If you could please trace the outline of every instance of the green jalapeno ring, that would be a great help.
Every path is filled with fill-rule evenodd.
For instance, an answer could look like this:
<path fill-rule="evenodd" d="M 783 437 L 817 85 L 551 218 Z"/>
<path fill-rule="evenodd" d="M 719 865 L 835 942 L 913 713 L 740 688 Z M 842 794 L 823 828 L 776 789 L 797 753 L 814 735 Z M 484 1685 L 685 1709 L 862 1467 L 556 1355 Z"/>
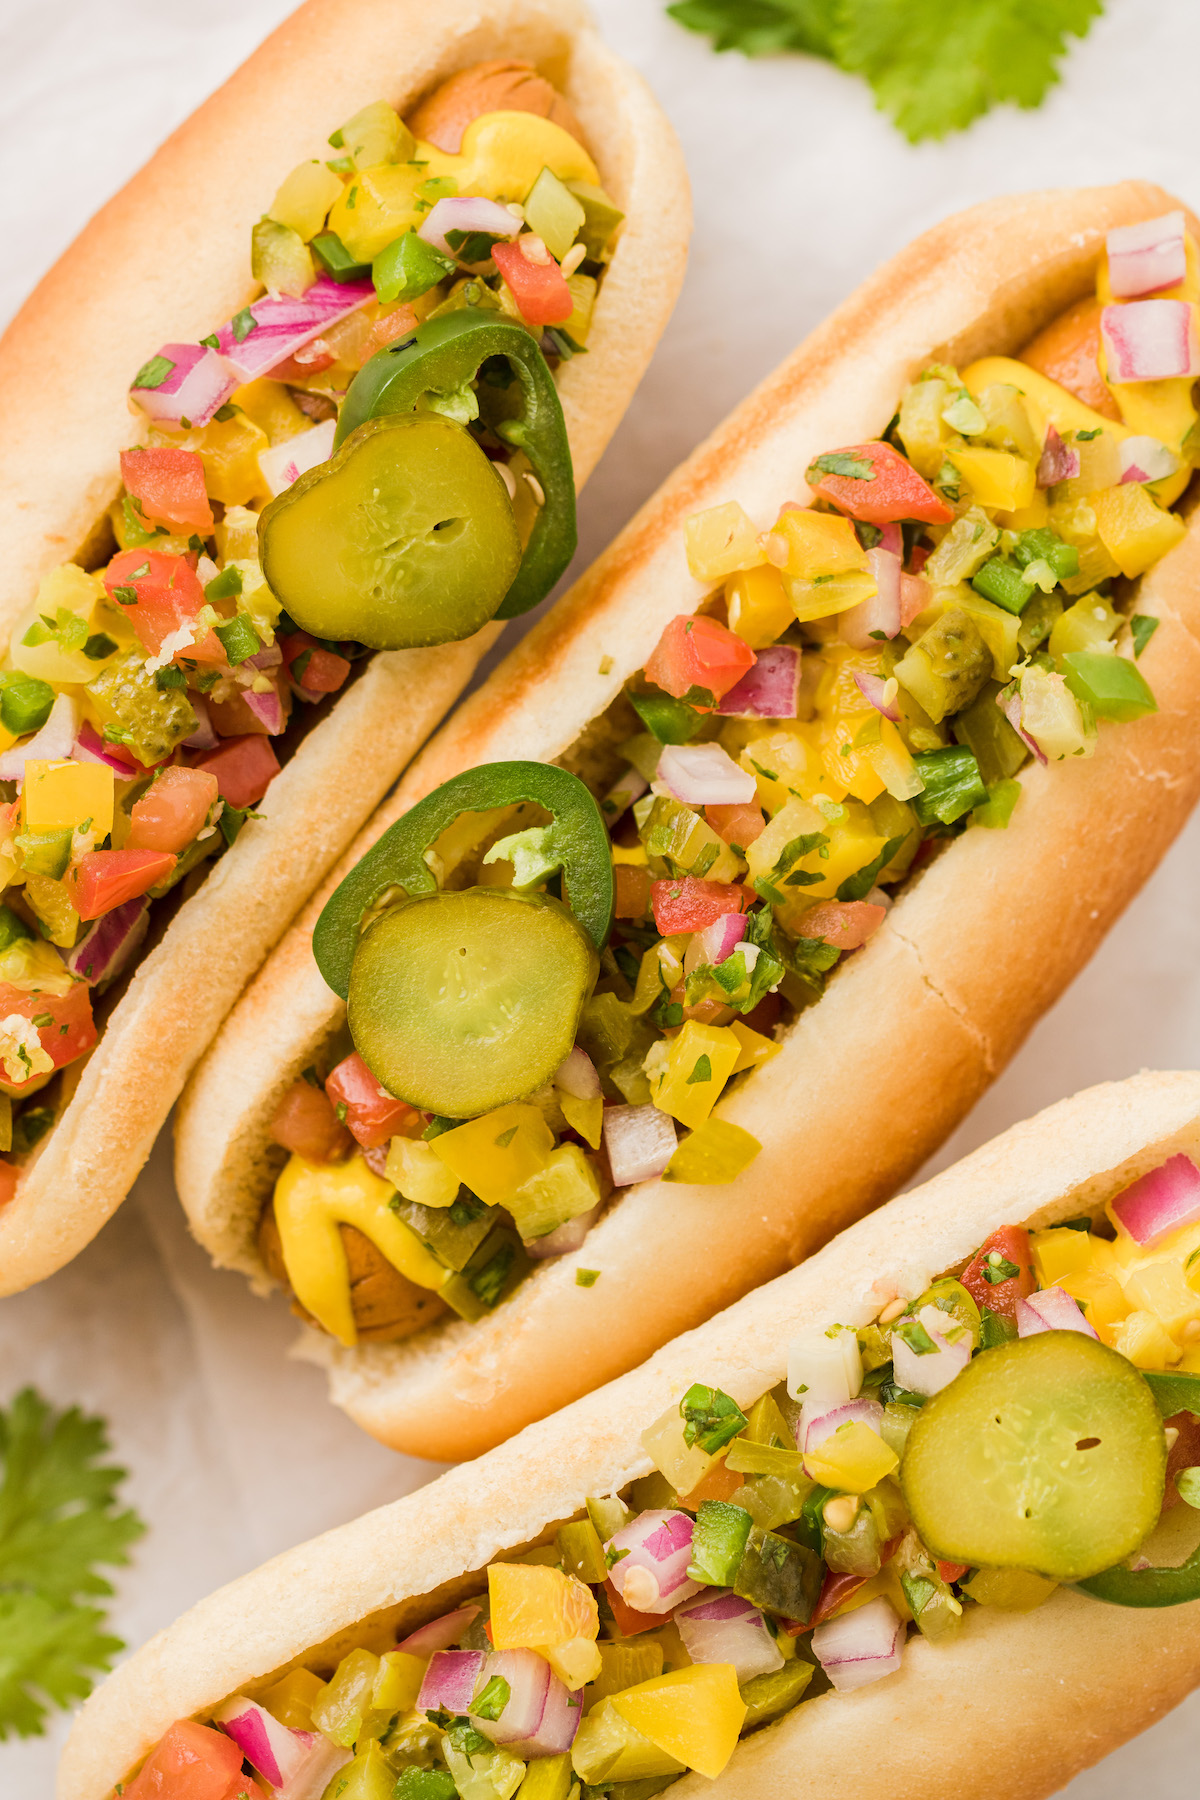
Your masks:
<path fill-rule="evenodd" d="M 1139 1571 L 1118 1565 L 1073 1585 L 1081 1590 L 1108 1603 L 1140 1608 L 1172 1606 L 1200 1599 L 1200 1549 L 1199 1545 L 1182 1564 L 1174 1567 L 1153 1566 Z M 1186 1411 L 1200 1418 L 1200 1376 L 1169 1372 L 1141 1371 L 1152 1391 L 1161 1416 L 1165 1419 Z"/>
<path fill-rule="evenodd" d="M 496 807 L 528 801 L 539 805 L 552 815 L 553 824 L 546 828 L 545 843 L 561 867 L 571 910 L 597 950 L 603 947 L 612 928 L 614 887 L 608 832 L 596 800 L 578 777 L 552 765 L 523 761 L 483 764 L 442 784 L 389 828 L 340 884 L 323 909 L 313 933 L 313 954 L 324 980 L 333 991 L 346 1000 L 363 917 L 392 889 L 399 889 L 411 899 L 437 893 L 437 884 L 423 854 L 463 813 L 488 811 Z"/>
<path fill-rule="evenodd" d="M 387 347 L 372 356 L 351 382 L 341 409 L 334 449 L 369 418 L 413 410 L 424 393 L 453 393 L 475 379 L 485 361 L 503 357 L 519 382 L 522 406 L 517 416 L 501 424 L 499 436 L 524 452 L 545 495 L 518 570 L 494 618 L 505 619 L 519 616 L 543 599 L 567 567 L 576 547 L 575 487 L 569 439 L 555 382 L 537 343 L 523 324 L 490 313 L 481 317 L 463 308 L 422 323 L 411 338 Z"/>

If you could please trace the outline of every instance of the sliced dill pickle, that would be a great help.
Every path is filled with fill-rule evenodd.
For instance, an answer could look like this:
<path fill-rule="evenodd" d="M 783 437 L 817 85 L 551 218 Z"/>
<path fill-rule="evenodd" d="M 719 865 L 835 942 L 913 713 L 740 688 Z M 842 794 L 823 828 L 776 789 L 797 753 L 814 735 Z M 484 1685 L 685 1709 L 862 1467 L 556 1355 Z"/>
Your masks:
<path fill-rule="evenodd" d="M 322 639 L 356 641 L 377 650 L 435 645 L 470 637 L 496 614 L 521 563 L 521 545 L 512 507 L 501 477 L 465 427 L 442 416 L 401 414 L 369 419 L 354 431 L 330 461 L 307 472 L 268 505 L 259 524 L 262 564 L 267 583 L 298 627 Z"/>
<path fill-rule="evenodd" d="M 442 1264 L 451 1271 L 462 1272 L 502 1215 L 499 1207 L 489 1206 L 464 1189 L 460 1189 L 458 1198 L 447 1208 L 435 1208 L 395 1197 L 391 1204 L 402 1220 L 411 1227 Z"/>
<path fill-rule="evenodd" d="M 598 973 L 598 954 L 588 935 L 561 903 L 546 894 L 477 888 L 422 896 L 384 914 L 362 937 L 354 957 L 348 990 L 348 1018 L 356 1049 L 388 1091 L 412 1105 L 455 1120 L 475 1117 L 531 1092 L 549 1078 L 572 1048 L 581 1013 Z"/>
<path fill-rule="evenodd" d="M 1166 1448 L 1162 1422 L 1152 1391 L 1138 1370 L 1119 1353 L 1078 1332 L 1051 1332 L 1013 1341 L 979 1354 L 953 1382 L 925 1403 L 908 1436 L 900 1471 L 903 1490 L 916 1530 L 934 1557 L 981 1567 L 1029 1569 L 1061 1581 L 1078 1581 L 1109 1568 L 1135 1550 L 1158 1520 L 1164 1492 Z"/>

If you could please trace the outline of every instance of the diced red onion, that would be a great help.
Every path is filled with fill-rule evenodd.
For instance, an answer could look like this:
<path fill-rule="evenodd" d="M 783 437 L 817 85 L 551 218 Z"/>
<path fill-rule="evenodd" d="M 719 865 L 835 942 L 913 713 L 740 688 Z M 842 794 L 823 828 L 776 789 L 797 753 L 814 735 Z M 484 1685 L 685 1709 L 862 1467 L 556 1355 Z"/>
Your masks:
<path fill-rule="evenodd" d="M 800 1424 L 801 1449 L 806 1453 L 814 1450 L 844 1425 L 862 1422 L 878 1435 L 882 1435 L 883 1409 L 878 1401 L 861 1397 L 829 1409 L 820 1402 L 806 1402 L 802 1408 Z"/>
<path fill-rule="evenodd" d="M 1197 332 L 1195 305 L 1183 301 L 1158 299 L 1137 301 L 1104 307 L 1100 318 L 1106 361 L 1106 377 L 1111 384 L 1188 377 L 1200 375 L 1200 336 Z"/>
<path fill-rule="evenodd" d="M 266 1709 L 242 1696 L 235 1696 L 218 1710 L 213 1719 L 229 1735 L 253 1767 L 271 1785 L 276 1800 L 320 1800 L 334 1773 L 352 1759 L 352 1752 L 333 1743 L 321 1733 L 292 1730 L 279 1723 Z"/>
<path fill-rule="evenodd" d="M 582 1713 L 581 1697 L 573 1695 L 542 1656 L 531 1649 L 521 1648 L 488 1654 L 477 1685 L 480 1692 L 493 1677 L 506 1681 L 510 1691 L 509 1699 L 497 1720 L 485 1719 L 475 1713 L 470 1715 L 475 1728 L 494 1743 L 505 1746 L 524 1760 L 566 1753 L 572 1745 Z"/>
<path fill-rule="evenodd" d="M 1019 691 L 1014 688 L 1011 693 L 1002 692 L 996 696 L 996 703 L 1020 739 L 1042 765 L 1047 765 L 1048 758 L 1036 741 L 1022 726 L 1022 701 Z"/>
<path fill-rule="evenodd" d="M 932 586 L 929 580 L 918 574 L 904 573 L 901 579 L 901 629 L 903 630 L 922 612 L 928 607 L 932 599 Z"/>
<path fill-rule="evenodd" d="M 377 298 L 372 281 L 338 283 L 323 274 L 300 298 L 262 296 L 236 317 L 241 322 L 248 311 L 255 325 L 238 340 L 233 319 L 219 328 L 217 349 L 240 385 L 267 373 L 336 322 Z"/>
<path fill-rule="evenodd" d="M 1036 470 L 1036 483 L 1039 488 L 1049 488 L 1063 481 L 1078 477 L 1080 470 L 1080 458 L 1077 450 L 1067 447 L 1054 425 L 1050 424 L 1047 429 L 1043 450 Z"/>
<path fill-rule="evenodd" d="M 877 527 L 882 533 L 877 547 L 886 553 L 899 557 L 903 561 L 903 535 L 900 523 L 896 521 L 889 521 Z"/>
<path fill-rule="evenodd" d="M 482 1609 L 477 1605 L 471 1604 L 429 1622 L 398 1642 L 395 1648 L 421 1658 L 428 1658 L 455 1645 Z"/>
<path fill-rule="evenodd" d="M 637 1611 L 661 1615 L 700 1591 L 699 1585 L 688 1578 L 694 1523 L 689 1514 L 667 1509 L 645 1511 L 618 1532 L 605 1544 L 607 1549 L 628 1552 L 612 1564 L 610 1578 L 621 1597 Z"/>
<path fill-rule="evenodd" d="M 651 1104 L 621 1105 L 604 1108 L 603 1139 L 614 1184 L 623 1187 L 658 1176 L 665 1168 L 677 1146 L 676 1128 L 672 1117 Z"/>
<path fill-rule="evenodd" d="M 73 760 L 103 764 L 113 769 L 120 778 L 127 780 L 141 771 L 134 768 L 128 759 L 121 756 L 116 747 L 107 743 L 88 720 L 83 719 L 70 753 Z"/>
<path fill-rule="evenodd" d="M 1183 210 L 1176 210 L 1158 218 L 1111 229 L 1107 235 L 1109 285 L 1113 296 L 1128 300 L 1183 282 L 1186 272 Z"/>
<path fill-rule="evenodd" d="M 445 254 L 453 256 L 460 254 L 449 247 L 445 238 L 448 231 L 483 232 L 498 238 L 511 239 L 516 237 L 522 229 L 522 221 L 508 211 L 504 204 L 479 196 L 454 196 L 438 200 L 420 227 L 418 233 L 421 238 Z"/>
<path fill-rule="evenodd" d="M 716 711 L 722 715 L 747 718 L 786 719 L 796 718 L 800 683 L 801 653 L 797 647 L 776 644 L 758 650 L 756 662 L 718 704 Z"/>
<path fill-rule="evenodd" d="M 282 651 L 278 642 L 272 642 L 247 659 L 243 666 L 261 671 L 280 666 L 283 660 Z"/>
<path fill-rule="evenodd" d="M 730 1663 L 735 1668 L 739 1684 L 782 1668 L 784 1659 L 766 1625 L 761 1611 L 750 1602 L 727 1590 L 714 1593 L 710 1589 L 676 1611 L 673 1618 L 693 1663 Z"/>
<path fill-rule="evenodd" d="M 518 1755 L 527 1760 L 564 1754 L 572 1747 L 583 1713 L 582 1694 L 573 1692 L 552 1671 L 547 1691 L 545 1707 L 536 1733 L 522 1745 L 514 1746 Z"/>
<path fill-rule="evenodd" d="M 1072 1331 L 1097 1338 L 1098 1334 L 1086 1319 L 1078 1303 L 1060 1286 L 1053 1286 L 1024 1298 L 1018 1297 L 1016 1304 L 1016 1317 L 1018 1336 L 1022 1338 L 1049 1331 L 1060 1330 Z"/>
<path fill-rule="evenodd" d="M 206 700 L 202 695 L 189 691 L 188 698 L 196 717 L 196 728 L 183 742 L 183 748 L 206 750 L 215 748 L 219 741 L 218 735 L 212 725 Z"/>
<path fill-rule="evenodd" d="M 919 1355 L 898 1334 L 892 1336 L 894 1378 L 898 1386 L 929 1397 L 945 1388 L 970 1362 L 972 1347 L 971 1334 L 964 1328 L 952 1343 L 938 1327 L 954 1324 L 950 1316 L 933 1306 L 924 1306 L 916 1317 L 934 1343 L 935 1349 Z"/>
<path fill-rule="evenodd" d="M 870 704 L 884 717 L 893 722 L 898 722 L 901 716 L 895 697 L 890 701 L 885 699 L 886 682 L 883 677 L 876 674 L 855 672 L 854 679 L 860 691 Z"/>
<path fill-rule="evenodd" d="M 559 1066 L 553 1077 L 553 1084 L 569 1096 L 581 1100 L 590 1100 L 601 1097 L 602 1090 L 599 1076 L 590 1058 L 582 1048 L 576 1045 Z"/>
<path fill-rule="evenodd" d="M 1169 1233 L 1200 1218 L 1200 1170 L 1190 1157 L 1181 1152 L 1167 1159 L 1162 1165 L 1135 1181 L 1111 1203 L 1111 1212 L 1123 1229 L 1143 1248 L 1152 1245 Z"/>
<path fill-rule="evenodd" d="M 300 475 L 328 460 L 332 454 L 337 421 L 331 417 L 261 452 L 258 461 L 263 477 L 274 497 L 296 482 Z"/>
<path fill-rule="evenodd" d="M 274 686 L 267 692 L 255 692 L 253 688 L 243 690 L 242 697 L 249 710 L 265 725 L 268 735 L 279 735 L 284 730 L 286 723 L 282 702 L 278 690 Z"/>
<path fill-rule="evenodd" d="M 903 617 L 902 597 L 904 580 L 901 559 L 898 554 L 879 545 L 867 553 L 867 560 L 876 583 L 876 593 L 840 615 L 838 622 L 839 637 L 854 647 L 863 650 L 876 649 L 882 639 L 894 639 L 902 629 Z"/>
<path fill-rule="evenodd" d="M 467 1713 L 474 1695 L 478 1677 L 486 1659 L 485 1652 L 453 1650 L 445 1650 L 434 1654 L 425 1673 L 416 1703 L 416 1710 L 426 1712 L 444 1709 L 459 1716 Z"/>
<path fill-rule="evenodd" d="M 1174 474 L 1179 466 L 1177 458 L 1165 444 L 1151 436 L 1134 436 L 1121 441 L 1118 447 L 1121 471 L 1121 483 L 1155 481 Z"/>
<path fill-rule="evenodd" d="M 601 802 L 601 811 L 611 833 L 612 828 L 634 802 L 647 792 L 650 783 L 635 769 L 630 767 L 616 782 Z"/>
<path fill-rule="evenodd" d="M 904 1629 L 897 1614 L 885 1598 L 880 1597 L 820 1625 L 812 1632 L 812 1649 L 837 1691 L 844 1692 L 859 1688 L 894 1672 L 900 1668 Z"/>
<path fill-rule="evenodd" d="M 23 781 L 26 759 L 57 760 L 70 758 L 80 727 L 80 703 L 72 696 L 60 693 L 55 699 L 45 723 L 32 738 L 13 745 L 0 756 L 0 780 Z M 129 765 L 124 765 L 127 774 Z"/>
<path fill-rule="evenodd" d="M 238 379 L 215 349 L 197 344 L 164 344 L 157 357 L 174 365 L 162 384 L 152 388 L 131 386 L 130 394 L 151 420 L 162 425 L 179 426 L 185 418 L 192 427 L 205 426 L 238 386 Z"/>
<path fill-rule="evenodd" d="M 732 955 L 745 936 L 747 925 L 746 914 L 725 914 L 694 935 L 688 953 L 697 950 L 697 958 L 693 968 L 706 964 L 717 967 Z"/>
<path fill-rule="evenodd" d="M 127 963 L 144 936 L 148 923 L 148 904 L 142 897 L 128 901 L 98 918 L 78 943 L 66 953 L 66 966 L 71 973 L 82 977 L 92 986 L 115 977 Z"/>
<path fill-rule="evenodd" d="M 706 743 L 698 745 L 665 745 L 659 759 L 657 774 L 678 800 L 691 805 L 726 805 L 747 804 L 755 799 L 757 791 L 754 775 L 741 769 L 718 743 Z"/>
<path fill-rule="evenodd" d="M 537 1239 L 524 1240 L 524 1247 L 530 1259 L 543 1260 L 578 1251 L 599 1214 L 600 1209 L 599 1205 L 567 1221 L 551 1232 Z"/>

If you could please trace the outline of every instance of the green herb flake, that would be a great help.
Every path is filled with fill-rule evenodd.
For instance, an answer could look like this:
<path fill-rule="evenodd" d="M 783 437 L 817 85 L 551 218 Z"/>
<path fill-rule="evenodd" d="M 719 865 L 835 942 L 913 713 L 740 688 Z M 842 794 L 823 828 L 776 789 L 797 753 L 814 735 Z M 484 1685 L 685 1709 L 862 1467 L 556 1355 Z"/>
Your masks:
<path fill-rule="evenodd" d="M 152 390 L 161 387 L 173 372 L 176 366 L 172 360 L 160 355 L 156 355 L 144 364 L 135 376 L 131 387 Z"/>
<path fill-rule="evenodd" d="M 1134 614 L 1129 621 L 1134 645 L 1135 660 L 1140 657 L 1159 625 L 1160 620 L 1150 615 Z"/>
<path fill-rule="evenodd" d="M 492 1676 L 472 1705 L 472 1712 L 475 1717 L 494 1723 L 500 1719 L 511 1698 L 511 1689 L 509 1683 L 501 1676 Z"/>
<path fill-rule="evenodd" d="M 702 1054 L 697 1060 L 691 1072 L 687 1078 L 685 1085 L 700 1084 L 710 1082 L 713 1078 L 710 1058 L 706 1054 Z"/>
<path fill-rule="evenodd" d="M 680 1403 L 680 1413 L 684 1423 L 684 1439 L 688 1447 L 698 1446 L 709 1455 L 714 1455 L 748 1425 L 748 1419 L 732 1398 L 721 1390 L 701 1384 L 694 1384 L 684 1395 Z"/>
<path fill-rule="evenodd" d="M 601 1271 L 593 1269 L 576 1268 L 575 1285 L 585 1288 L 593 1287 L 600 1278 Z"/>
<path fill-rule="evenodd" d="M 814 474 L 818 477 L 823 474 L 861 481 L 875 481 L 877 472 L 870 459 L 846 451 L 823 453 L 811 463 L 806 471 L 805 479 L 815 488 L 819 482 L 814 478 Z"/>
<path fill-rule="evenodd" d="M 998 1251 L 990 1251 L 985 1259 L 983 1273 L 985 1280 L 991 1285 L 996 1285 L 1019 1276 L 1020 1272 L 1019 1267 L 1007 1259 Z"/>
<path fill-rule="evenodd" d="M 248 306 L 239 311 L 230 322 L 234 339 L 241 344 L 252 332 L 258 328 L 258 323 L 253 314 L 252 309 Z"/>

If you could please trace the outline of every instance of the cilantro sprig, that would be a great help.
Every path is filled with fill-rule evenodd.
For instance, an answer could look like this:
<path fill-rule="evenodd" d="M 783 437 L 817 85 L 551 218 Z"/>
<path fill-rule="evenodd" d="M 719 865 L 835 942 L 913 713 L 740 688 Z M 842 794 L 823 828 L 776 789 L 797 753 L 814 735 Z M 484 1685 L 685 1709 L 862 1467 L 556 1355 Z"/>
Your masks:
<path fill-rule="evenodd" d="M 717 51 L 736 49 L 751 57 L 793 50 L 821 57 L 868 79 L 880 107 L 911 142 L 943 137 L 950 131 L 963 129 L 996 104 L 1009 101 L 1027 109 L 1038 106 L 1057 79 L 1068 36 L 1084 37 L 1103 9 L 1103 0 L 678 0 L 666 10 L 683 25 L 712 38 Z"/>
<path fill-rule="evenodd" d="M 0 1742 L 13 1733 L 23 1738 L 43 1734 L 48 1705 L 65 1708 L 89 1694 L 95 1674 L 109 1669 L 123 1642 L 107 1632 L 104 1610 L 87 1602 L 114 1592 L 97 1565 L 125 1565 L 129 1547 L 146 1529 L 132 1509 L 120 1510 L 117 1491 L 126 1471 L 101 1462 L 109 1449 L 104 1420 L 84 1415 L 76 1406 L 57 1414 L 33 1389 L 25 1389 L 0 1417 Z"/>

